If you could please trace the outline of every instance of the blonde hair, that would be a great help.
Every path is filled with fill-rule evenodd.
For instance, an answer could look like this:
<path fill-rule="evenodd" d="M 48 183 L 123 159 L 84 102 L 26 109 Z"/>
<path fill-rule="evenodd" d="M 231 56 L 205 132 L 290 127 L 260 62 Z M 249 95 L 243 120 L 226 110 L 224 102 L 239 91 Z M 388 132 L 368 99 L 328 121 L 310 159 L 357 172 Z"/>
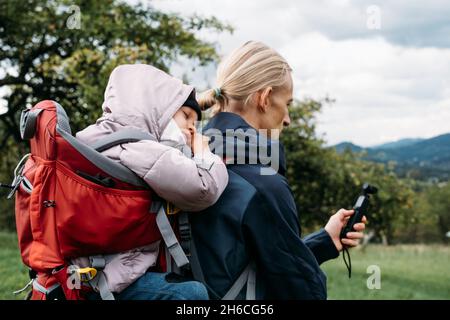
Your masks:
<path fill-rule="evenodd" d="M 208 90 L 200 94 L 198 100 L 200 107 L 205 110 L 213 106 L 213 113 L 222 112 L 230 99 L 244 102 L 244 107 L 253 96 L 253 94 L 268 87 L 278 88 L 284 85 L 286 81 L 286 75 L 292 70 L 285 59 L 275 50 L 260 42 L 250 41 L 236 49 L 227 57 L 222 62 L 218 67 L 216 81 L 216 87 Z"/>

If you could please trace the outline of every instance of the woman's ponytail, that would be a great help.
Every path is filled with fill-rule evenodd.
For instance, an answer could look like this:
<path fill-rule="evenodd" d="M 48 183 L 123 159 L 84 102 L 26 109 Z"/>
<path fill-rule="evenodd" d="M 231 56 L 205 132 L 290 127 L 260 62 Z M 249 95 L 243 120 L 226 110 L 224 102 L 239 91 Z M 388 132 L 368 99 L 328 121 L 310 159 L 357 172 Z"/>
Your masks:
<path fill-rule="evenodd" d="M 210 89 L 203 92 L 196 98 L 200 106 L 203 111 L 207 110 L 211 108 L 213 115 L 219 112 L 224 111 L 225 103 L 227 103 L 227 99 L 224 91 L 220 88 L 213 88 L 215 89 Z"/>
<path fill-rule="evenodd" d="M 216 104 L 215 94 L 214 89 L 209 89 L 199 94 L 199 95 L 197 98 L 197 100 L 202 110 L 207 110 Z"/>

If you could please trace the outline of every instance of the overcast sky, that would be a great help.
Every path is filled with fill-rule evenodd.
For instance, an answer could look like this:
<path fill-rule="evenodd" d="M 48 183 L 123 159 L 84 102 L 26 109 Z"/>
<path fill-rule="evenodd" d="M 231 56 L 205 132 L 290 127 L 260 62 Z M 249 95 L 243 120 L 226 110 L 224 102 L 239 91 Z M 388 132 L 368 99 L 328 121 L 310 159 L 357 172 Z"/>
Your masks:
<path fill-rule="evenodd" d="M 349 141 L 365 146 L 369 146 L 408 137 L 429 137 L 450 132 L 450 1 L 439 0 L 417 1 L 406 0 L 384 1 L 316 0 L 312 1 L 282 0 L 155 0 L 147 2 L 158 9 L 188 15 L 197 14 L 216 17 L 236 28 L 234 34 L 201 34 L 205 39 L 217 41 L 220 55 L 225 55 L 248 40 L 262 41 L 279 51 L 287 60 L 293 69 L 295 98 L 311 97 L 320 99 L 327 95 L 337 100 L 334 104 L 326 107 L 319 117 L 318 128 L 329 144 Z M 204 87 L 207 82 L 214 84 L 215 71 L 213 66 L 191 72 L 187 66 L 174 66 L 172 71 L 177 77 L 186 72 L 195 86 Z"/>
<path fill-rule="evenodd" d="M 450 132 L 450 0 L 431 0 L 423 1 L 407 0 L 385 1 L 363 0 L 312 0 L 308 1 L 288 0 L 125 0 L 131 3 L 143 2 L 163 11 L 189 15 L 215 16 L 224 22 L 231 24 L 235 29 L 234 34 L 201 32 L 199 36 L 217 43 L 218 52 L 222 56 L 249 40 L 262 41 L 280 52 L 287 60 L 293 69 L 295 97 L 301 99 L 307 97 L 319 99 L 329 96 L 337 101 L 333 104 L 325 107 L 318 119 L 318 130 L 330 145 L 345 141 L 350 141 L 363 146 L 371 146 L 403 138 L 430 137 Z M 183 61 L 171 69 L 173 75 L 181 77 L 185 73 L 193 85 L 200 89 L 215 83 L 215 65 L 191 71 L 192 63 Z M 0 99 L 0 111 L 5 104 L 5 100 Z M 0 97 L 8 92 L 2 89 Z"/>

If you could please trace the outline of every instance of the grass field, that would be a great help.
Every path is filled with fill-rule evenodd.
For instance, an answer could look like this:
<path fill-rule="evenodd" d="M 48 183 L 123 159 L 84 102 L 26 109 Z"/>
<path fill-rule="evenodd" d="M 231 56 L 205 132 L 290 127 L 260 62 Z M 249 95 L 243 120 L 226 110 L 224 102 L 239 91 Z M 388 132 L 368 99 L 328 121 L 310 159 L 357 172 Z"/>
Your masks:
<path fill-rule="evenodd" d="M 386 247 L 374 245 L 366 248 L 365 252 L 355 249 L 351 251 L 353 270 L 352 278 L 348 279 L 346 268 L 341 257 L 323 264 L 323 268 L 328 276 L 328 287 L 329 299 L 450 299 L 450 247 L 440 246 L 408 245 Z M 25 295 L 14 296 L 12 292 L 20 288 L 29 281 L 26 267 L 21 263 L 15 234 L 0 232 L 0 299 L 22 299 Z M 381 273 L 381 289 L 368 290 L 366 282 L 369 276 L 366 272 L 368 265 L 376 265 L 380 267 Z"/>
<path fill-rule="evenodd" d="M 450 247 L 440 246 L 412 245 L 400 245 L 387 247 L 383 246 L 373 245 L 367 247 L 365 252 L 355 249 L 351 251 L 353 272 L 349 280 L 342 257 L 323 264 L 323 268 L 328 277 L 328 287 L 329 299 L 400 299 L 404 300 L 419 299 L 450 299 Z M 378 265 L 381 271 L 381 289 L 367 289 L 367 279 L 372 274 L 366 273 L 369 265 Z"/>

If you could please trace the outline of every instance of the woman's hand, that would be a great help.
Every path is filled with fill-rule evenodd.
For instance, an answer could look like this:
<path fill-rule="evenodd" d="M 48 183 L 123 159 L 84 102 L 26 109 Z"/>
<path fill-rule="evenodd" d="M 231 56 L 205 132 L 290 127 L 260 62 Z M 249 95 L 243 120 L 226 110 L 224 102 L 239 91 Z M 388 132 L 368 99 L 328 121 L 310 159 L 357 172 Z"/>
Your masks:
<path fill-rule="evenodd" d="M 357 223 L 353 226 L 356 231 L 347 233 L 346 238 L 340 239 L 340 233 L 342 229 L 347 223 L 351 215 L 354 214 L 354 210 L 340 209 L 337 213 L 330 217 L 330 218 L 324 229 L 326 230 L 332 239 L 338 251 L 342 251 L 344 245 L 351 247 L 356 247 L 359 243 L 359 239 L 362 239 L 364 235 L 363 232 L 365 228 L 367 221 L 366 217 L 364 216 L 361 223 Z"/>

